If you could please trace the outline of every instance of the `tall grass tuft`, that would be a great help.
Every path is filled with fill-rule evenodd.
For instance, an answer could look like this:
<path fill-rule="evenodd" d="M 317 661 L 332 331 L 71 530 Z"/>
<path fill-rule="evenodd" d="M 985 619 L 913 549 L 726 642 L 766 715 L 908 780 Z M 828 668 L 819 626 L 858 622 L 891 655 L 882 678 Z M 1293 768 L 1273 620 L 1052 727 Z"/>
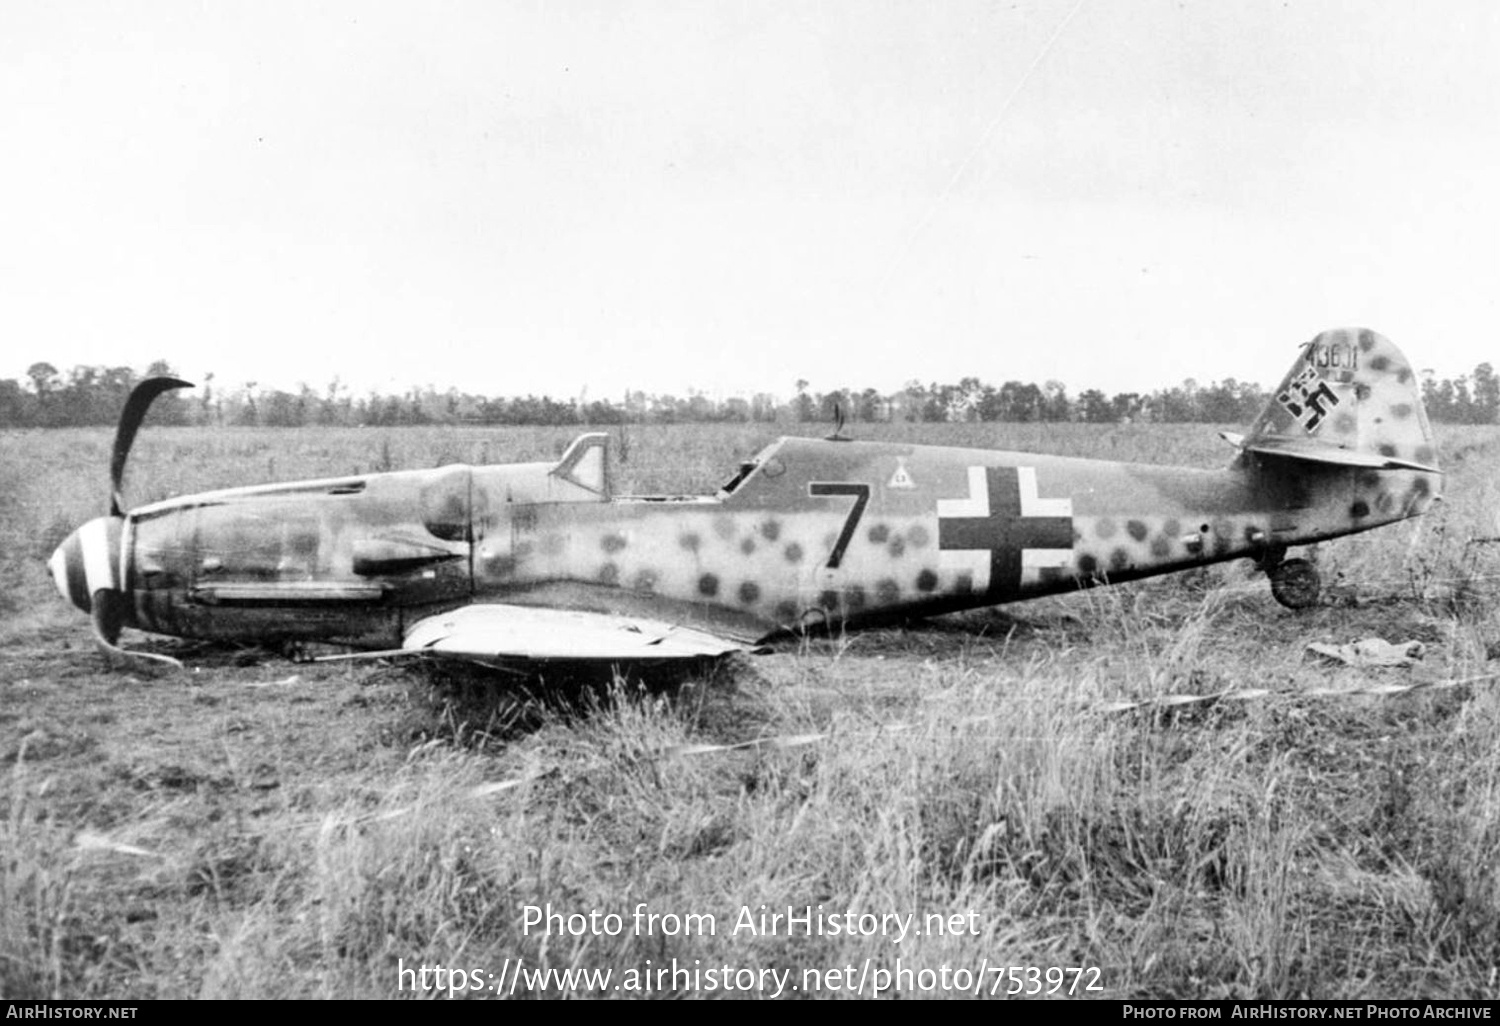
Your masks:
<path fill-rule="evenodd" d="M 32 791 L 34 786 L 24 764 L 29 739 L 23 739 L 15 755 L 0 842 L 0 999 L 60 999 L 71 994 L 76 975 L 83 969 L 71 944 L 79 911 L 74 902 L 71 859 L 66 855 L 67 839 Z"/>

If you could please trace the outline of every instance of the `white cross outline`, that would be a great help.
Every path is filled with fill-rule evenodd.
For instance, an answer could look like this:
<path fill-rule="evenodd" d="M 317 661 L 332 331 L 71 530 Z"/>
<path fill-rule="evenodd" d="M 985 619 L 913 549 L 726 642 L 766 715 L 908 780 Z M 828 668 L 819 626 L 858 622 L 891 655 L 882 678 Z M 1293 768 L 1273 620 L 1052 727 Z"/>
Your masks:
<path fill-rule="evenodd" d="M 937 500 L 937 514 L 939 520 L 951 518 L 986 518 L 992 515 L 986 466 L 969 466 L 967 470 L 969 496 L 965 498 Z M 1036 467 L 1016 466 L 1021 517 L 1059 517 L 1071 519 L 1073 515 L 1072 498 L 1044 498 L 1040 496 Z M 990 588 L 991 560 L 990 550 L 947 549 L 938 551 L 940 568 L 970 575 L 975 592 L 984 592 Z M 1074 549 L 1041 549 L 1023 548 L 1021 552 L 1021 584 L 1039 582 L 1042 569 L 1068 569 L 1074 565 Z"/>

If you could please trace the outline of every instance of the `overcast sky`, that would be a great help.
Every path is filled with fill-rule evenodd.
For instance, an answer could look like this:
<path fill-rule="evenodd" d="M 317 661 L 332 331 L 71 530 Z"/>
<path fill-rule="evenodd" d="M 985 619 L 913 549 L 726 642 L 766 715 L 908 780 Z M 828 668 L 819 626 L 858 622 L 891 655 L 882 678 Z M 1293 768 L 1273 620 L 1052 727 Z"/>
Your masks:
<path fill-rule="evenodd" d="M 1389 335 L 1417 365 L 1451 377 L 1500 358 L 1500 5 L 1492 0 L 1208 3 L 1203 0 L 1021 0 L 1017 2 L 599 2 L 103 3 L 3 0 L 0 32 L 0 377 L 21 377 L 32 362 L 144 366 L 160 356 L 192 380 L 321 388 L 337 375 L 357 393 L 429 384 L 492 394 L 617 397 L 625 391 L 789 394 L 800 377 L 816 391 L 973 377 L 1125 390 L 1232 377 L 1274 385 L 1306 339 L 1325 327 L 1362 324 Z"/>

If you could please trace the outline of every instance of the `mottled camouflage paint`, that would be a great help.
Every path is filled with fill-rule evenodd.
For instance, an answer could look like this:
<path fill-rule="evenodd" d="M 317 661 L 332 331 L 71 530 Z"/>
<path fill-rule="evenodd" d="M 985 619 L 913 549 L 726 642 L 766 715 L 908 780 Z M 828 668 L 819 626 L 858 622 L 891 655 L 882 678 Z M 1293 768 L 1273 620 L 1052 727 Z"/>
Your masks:
<path fill-rule="evenodd" d="M 1243 557 L 1255 558 L 1418 515 L 1438 496 L 1441 476 L 1417 470 L 1343 465 L 1319 458 L 1333 449 L 1433 466 L 1437 457 L 1410 366 L 1390 342 L 1368 331 L 1325 332 L 1306 347 L 1226 470 L 1208 471 L 984 450 L 785 438 L 758 454 L 750 470 L 715 496 L 670 499 L 613 496 L 605 435 L 585 435 L 559 462 L 398 473 L 212 493 L 157 504 L 129 514 L 119 535 L 121 579 L 133 600 L 134 626 L 183 636 L 304 638 L 393 647 L 413 622 L 436 611 L 489 601 L 672 619 L 745 641 L 782 630 L 1000 603 Z M 60 548 L 53 572 L 76 603 L 81 579 Z M 1260 445 L 1296 448 L 1296 455 L 1256 450 Z"/>

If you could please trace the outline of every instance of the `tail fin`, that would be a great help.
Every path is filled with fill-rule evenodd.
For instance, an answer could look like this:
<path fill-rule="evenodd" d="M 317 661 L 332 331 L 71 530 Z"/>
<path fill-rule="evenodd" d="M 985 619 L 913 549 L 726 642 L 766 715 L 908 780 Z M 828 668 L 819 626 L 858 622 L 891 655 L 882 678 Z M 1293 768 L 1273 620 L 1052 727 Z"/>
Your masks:
<path fill-rule="evenodd" d="M 1406 358 L 1387 338 L 1367 329 L 1344 328 L 1324 331 L 1303 346 L 1303 351 L 1243 439 L 1235 439 L 1245 450 L 1340 465 L 1438 472 L 1436 444 L 1420 397 L 1416 376 Z"/>

